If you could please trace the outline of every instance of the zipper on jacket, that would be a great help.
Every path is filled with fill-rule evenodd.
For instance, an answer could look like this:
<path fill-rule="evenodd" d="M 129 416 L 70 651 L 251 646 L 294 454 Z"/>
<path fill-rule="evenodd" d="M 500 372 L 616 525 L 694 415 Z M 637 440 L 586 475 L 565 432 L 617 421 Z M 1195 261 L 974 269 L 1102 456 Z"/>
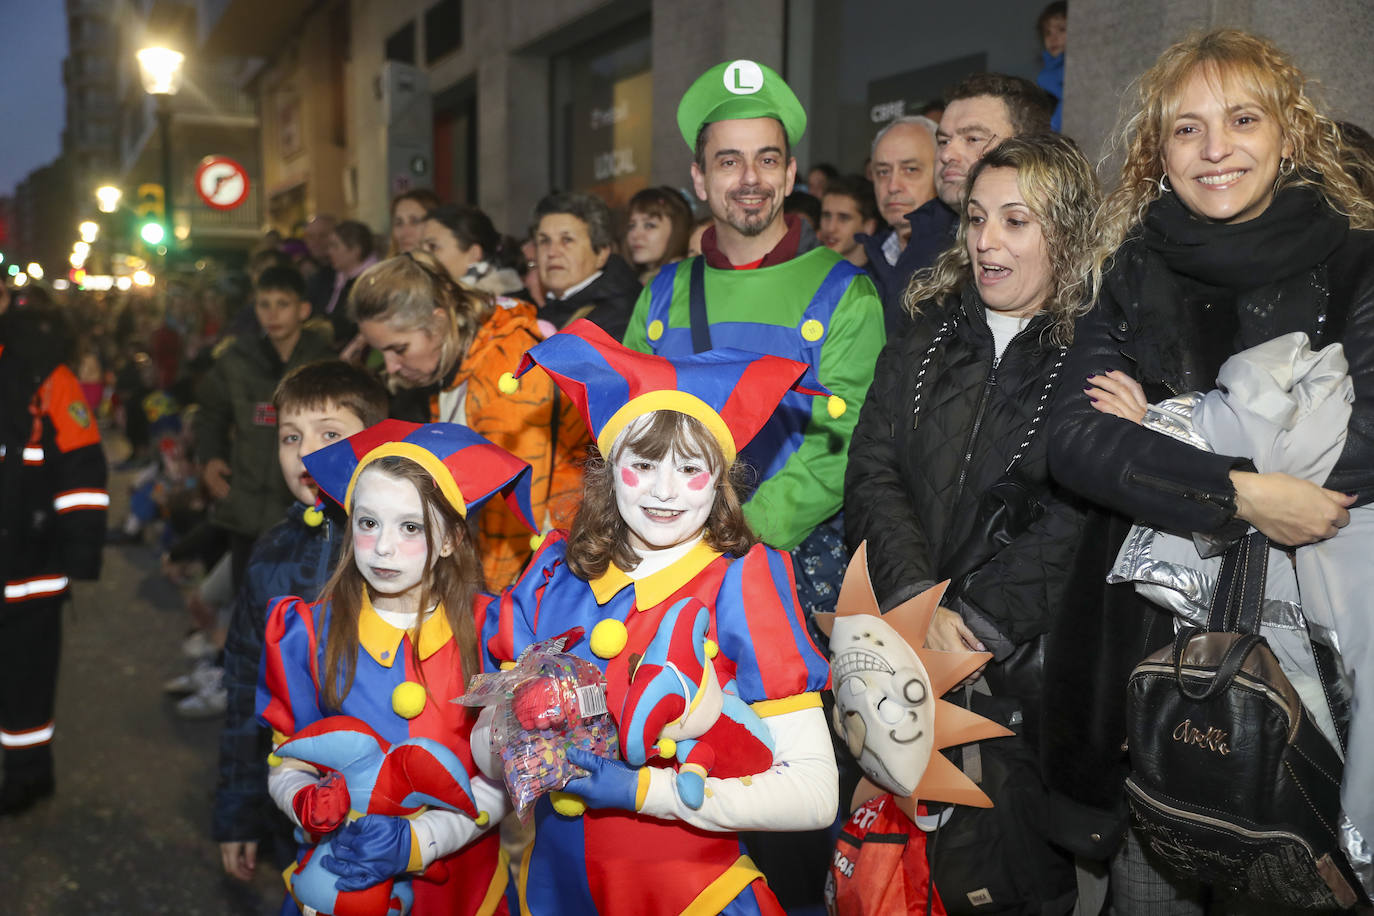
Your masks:
<path fill-rule="evenodd" d="M 317 561 L 317 581 L 323 584 L 328 578 L 330 570 L 331 521 L 327 514 L 322 521 L 321 532 L 324 538 L 324 544 Z"/>
<path fill-rule="evenodd" d="M 1184 486 L 1172 481 L 1136 471 L 1130 471 L 1127 475 L 1127 481 L 1134 483 L 1138 483 L 1173 495 L 1208 504 L 1227 508 L 1225 497 Z"/>
<path fill-rule="evenodd" d="M 992 389 L 996 387 L 997 370 L 1001 361 L 1001 357 L 994 357 L 990 371 L 985 381 L 980 397 L 973 424 L 966 445 L 952 504 L 957 505 L 965 485 L 974 449 L 990 398 Z"/>

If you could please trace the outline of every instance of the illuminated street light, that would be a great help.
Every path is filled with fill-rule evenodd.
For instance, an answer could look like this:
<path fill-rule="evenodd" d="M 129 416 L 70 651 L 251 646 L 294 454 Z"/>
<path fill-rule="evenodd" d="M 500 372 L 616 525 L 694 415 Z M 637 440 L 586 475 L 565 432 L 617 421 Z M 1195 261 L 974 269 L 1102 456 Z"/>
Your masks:
<path fill-rule="evenodd" d="M 157 98 L 157 117 L 161 142 L 161 165 L 165 226 L 159 225 L 155 233 L 150 225 L 145 224 L 139 234 L 149 245 L 160 245 L 167 235 L 166 226 L 175 226 L 175 210 L 173 200 L 173 185 L 171 139 L 171 113 L 170 100 L 180 87 L 184 54 L 161 46 L 141 49 L 137 54 L 144 90 Z"/>
<path fill-rule="evenodd" d="M 115 281 L 116 288 L 121 291 L 128 291 L 132 285 L 131 279 L 127 276 L 120 276 Z"/>
<path fill-rule="evenodd" d="M 27 283 L 29 278 L 27 274 L 23 273 L 19 273 L 14 278 L 14 285 L 17 287 L 22 287 Z"/>
<path fill-rule="evenodd" d="M 142 287 L 148 287 L 153 285 L 155 281 L 153 275 L 145 270 L 138 270 L 132 276 L 132 280 L 133 284 Z"/>
<path fill-rule="evenodd" d="M 26 268 L 26 273 L 33 279 L 38 280 L 44 278 L 44 273 L 41 265 L 36 262 L 30 262 Z"/>
<path fill-rule="evenodd" d="M 86 241 L 79 241 L 73 244 L 73 253 L 82 256 L 83 258 L 89 255 L 91 248 L 90 244 Z"/>
<path fill-rule="evenodd" d="M 78 269 L 83 267 L 86 259 L 86 255 L 74 251 L 69 258 L 69 262 L 74 269 Z"/>
<path fill-rule="evenodd" d="M 180 88 L 184 55 L 178 51 L 161 47 L 152 47 L 139 50 L 136 55 L 140 68 L 140 74 L 145 91 L 153 95 L 175 95 Z"/>
<path fill-rule="evenodd" d="M 115 212 L 118 208 L 122 193 L 118 187 L 107 185 L 96 189 L 95 194 L 100 212 L 111 213 Z"/>
<path fill-rule="evenodd" d="M 164 241 L 165 235 L 165 230 L 161 223 L 153 221 L 148 221 L 140 229 L 140 236 L 144 242 L 151 246 L 155 246 L 160 244 Z"/>
<path fill-rule="evenodd" d="M 99 231 L 99 225 L 92 220 L 82 221 L 78 228 L 83 243 L 94 243 L 98 237 Z"/>

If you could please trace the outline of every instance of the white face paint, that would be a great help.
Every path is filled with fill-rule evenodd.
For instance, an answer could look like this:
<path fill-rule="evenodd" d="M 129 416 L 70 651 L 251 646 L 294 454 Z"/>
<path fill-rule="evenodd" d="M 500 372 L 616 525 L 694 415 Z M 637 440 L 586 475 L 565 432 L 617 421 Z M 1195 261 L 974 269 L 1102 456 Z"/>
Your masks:
<path fill-rule="evenodd" d="M 628 525 L 630 545 L 642 556 L 647 552 L 676 546 L 697 536 L 705 525 L 715 500 L 717 473 L 712 472 L 704 459 L 680 455 L 674 448 L 659 461 L 640 456 L 627 447 L 620 450 L 613 467 L 615 496 L 618 510 Z"/>
<path fill-rule="evenodd" d="M 937 698 L 932 695 L 929 677 L 914 649 L 894 629 L 878 617 L 868 615 L 836 616 L 830 642 L 835 701 L 834 725 L 868 778 L 876 785 L 900 797 L 911 795 L 922 778 L 934 746 L 934 709 Z"/>
<path fill-rule="evenodd" d="M 395 612 L 417 612 L 427 574 L 438 558 L 452 555 L 453 546 L 447 532 L 435 531 L 439 549 L 430 557 L 426 537 L 426 529 L 432 522 L 427 517 L 418 491 L 410 481 L 394 477 L 376 468 L 368 468 L 361 474 L 354 489 L 351 519 L 355 563 L 369 586 L 374 607 Z"/>

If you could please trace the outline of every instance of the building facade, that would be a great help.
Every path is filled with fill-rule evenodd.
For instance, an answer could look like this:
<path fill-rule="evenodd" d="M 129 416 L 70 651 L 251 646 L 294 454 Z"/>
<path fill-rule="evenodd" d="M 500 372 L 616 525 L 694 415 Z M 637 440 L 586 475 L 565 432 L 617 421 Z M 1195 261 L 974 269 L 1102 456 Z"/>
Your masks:
<path fill-rule="evenodd" d="M 526 231 L 534 202 L 551 189 L 587 190 L 618 204 L 646 185 L 668 184 L 690 193 L 690 154 L 678 132 L 675 107 L 690 81 L 714 63 L 748 56 L 783 72 L 809 112 L 808 132 L 795 151 L 801 169 L 824 160 L 849 173 L 862 170 L 874 132 L 890 118 L 919 109 L 969 72 L 988 68 L 1033 79 L 1042 64 L 1035 22 L 1043 4 L 1012 0 L 987 0 L 976 8 L 886 0 L 761 0 L 747 5 L 720 0 L 523 0 L 199 0 L 200 47 L 214 54 L 262 57 L 266 63 L 253 82 L 260 119 L 264 221 L 289 232 L 314 212 L 354 217 L 384 231 L 393 195 L 411 187 L 433 187 L 443 200 L 477 203 L 514 236 Z M 1200 4 L 1171 0 L 1125 5 L 1108 0 L 1074 0 L 1069 42 L 1065 126 L 1091 154 L 1099 151 L 1115 122 L 1123 90 L 1163 48 L 1193 28 L 1230 24 L 1268 32 L 1326 79 L 1338 111 L 1367 124 L 1374 98 L 1367 69 L 1354 65 L 1372 27 L 1365 0 L 1326 0 L 1300 9 L 1272 0 Z"/>

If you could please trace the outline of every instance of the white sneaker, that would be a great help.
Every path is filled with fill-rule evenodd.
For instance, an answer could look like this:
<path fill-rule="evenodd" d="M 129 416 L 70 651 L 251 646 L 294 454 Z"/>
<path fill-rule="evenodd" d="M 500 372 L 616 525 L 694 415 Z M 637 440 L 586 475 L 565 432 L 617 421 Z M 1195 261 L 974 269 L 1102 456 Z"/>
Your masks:
<path fill-rule="evenodd" d="M 201 689 L 177 702 L 175 706 L 176 712 L 181 717 L 191 719 L 208 718 L 224 714 L 227 706 L 227 692 L 222 683 L 222 668 L 211 668 L 215 675 Z"/>
<path fill-rule="evenodd" d="M 218 684 L 222 676 L 222 668 L 214 665 L 207 659 L 201 659 L 196 663 L 194 668 L 186 673 L 170 678 L 163 683 L 163 689 L 165 693 L 173 695 L 186 695 L 196 693 L 200 691 L 210 684 Z"/>
<path fill-rule="evenodd" d="M 194 630 L 181 642 L 181 651 L 184 656 L 191 659 L 201 659 L 214 656 L 219 652 L 219 648 L 208 633 L 203 630 Z"/>

